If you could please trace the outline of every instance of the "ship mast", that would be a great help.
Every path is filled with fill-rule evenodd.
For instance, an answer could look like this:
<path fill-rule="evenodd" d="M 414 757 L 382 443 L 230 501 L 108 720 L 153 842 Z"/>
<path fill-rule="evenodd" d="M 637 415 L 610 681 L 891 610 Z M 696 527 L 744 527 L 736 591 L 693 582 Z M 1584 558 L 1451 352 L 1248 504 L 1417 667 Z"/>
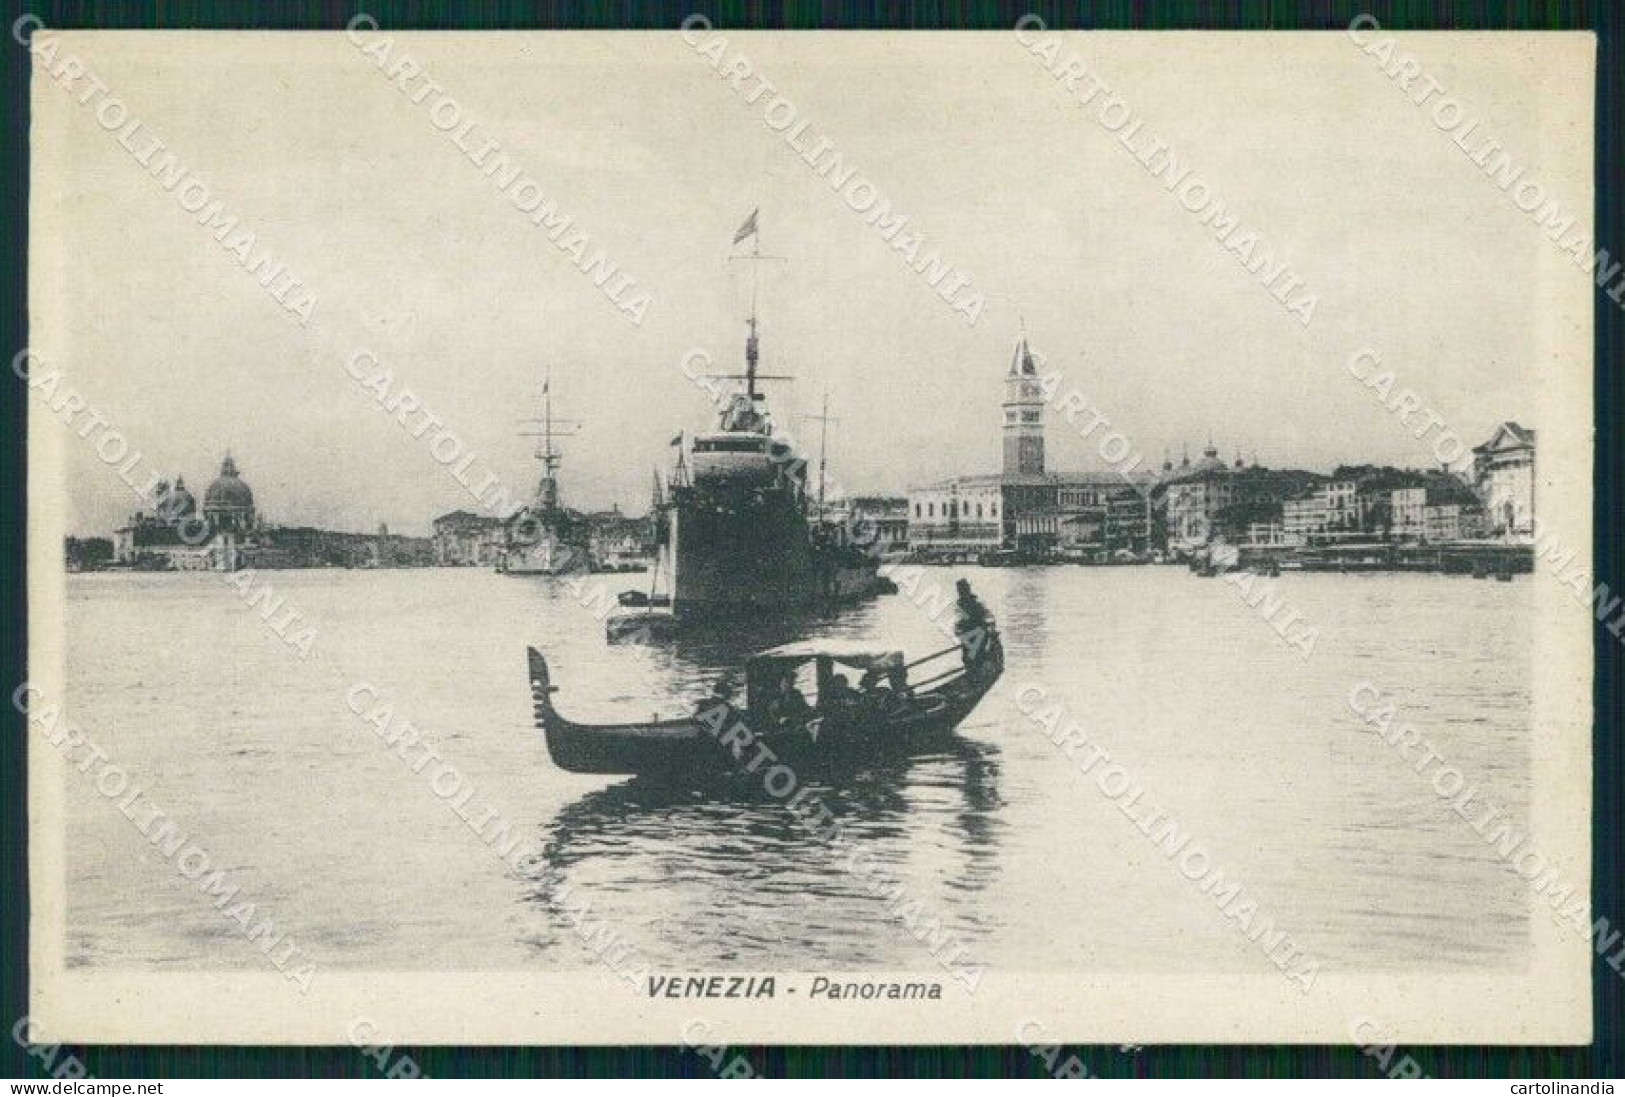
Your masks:
<path fill-rule="evenodd" d="M 803 415 L 804 420 L 820 422 L 819 478 L 818 483 L 818 513 L 821 518 L 824 511 L 827 455 L 827 437 L 829 424 L 840 420 L 829 415 L 829 396 L 827 388 L 824 392 L 821 415 Z"/>
<path fill-rule="evenodd" d="M 793 380 L 789 376 L 759 374 L 759 323 L 758 312 L 760 277 L 760 264 L 764 261 L 787 261 L 787 257 L 765 254 L 761 250 L 761 236 L 754 211 L 742 232 L 748 232 L 752 240 L 752 249 L 748 254 L 729 257 L 731 261 L 749 262 L 751 266 L 751 293 L 745 354 L 746 364 L 745 373 L 741 375 L 708 375 L 720 379 L 744 380 L 745 384 L 745 395 L 751 409 L 766 396 L 757 389 L 758 380 Z"/>
<path fill-rule="evenodd" d="M 542 418 L 519 420 L 523 424 L 540 424 L 541 431 L 522 431 L 522 437 L 539 437 L 544 441 L 534 454 L 542 463 L 543 470 L 537 497 L 538 511 L 550 513 L 557 509 L 559 496 L 557 478 L 557 470 L 561 462 L 562 455 L 554 446 L 555 427 L 568 428 L 559 432 L 561 437 L 573 434 L 580 424 L 576 421 L 556 419 L 552 414 L 551 381 L 551 366 L 544 369 L 544 381 L 542 389 L 544 414 Z"/>
<path fill-rule="evenodd" d="M 759 357 L 758 336 L 758 309 L 759 271 L 762 258 L 760 246 L 760 234 L 758 230 L 753 236 L 753 250 L 751 256 L 751 309 L 748 324 L 748 333 L 746 345 L 746 395 L 753 405 L 758 398 L 756 387 L 756 377 Z"/>
<path fill-rule="evenodd" d="M 553 448 L 552 434 L 553 420 L 551 409 L 551 371 L 550 366 L 545 369 L 543 390 L 544 398 L 544 440 L 541 458 L 544 470 L 543 480 L 546 487 L 543 503 L 546 509 L 550 510 L 556 508 L 558 495 L 556 472 L 559 462 L 559 456 Z"/>

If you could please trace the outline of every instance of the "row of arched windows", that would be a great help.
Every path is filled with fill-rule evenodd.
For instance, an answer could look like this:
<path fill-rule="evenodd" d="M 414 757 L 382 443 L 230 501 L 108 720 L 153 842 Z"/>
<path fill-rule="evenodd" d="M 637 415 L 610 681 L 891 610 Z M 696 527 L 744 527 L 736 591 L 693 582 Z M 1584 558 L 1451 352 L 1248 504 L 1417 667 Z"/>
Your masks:
<path fill-rule="evenodd" d="M 955 502 L 942 503 L 940 516 L 949 519 L 960 517 L 969 518 L 973 517 L 972 508 L 974 508 L 974 518 L 998 518 L 998 504 L 971 503 L 967 501 L 962 504 Z M 938 507 L 936 503 L 920 503 L 916 502 L 914 506 L 914 518 L 931 518 L 938 517 Z"/>

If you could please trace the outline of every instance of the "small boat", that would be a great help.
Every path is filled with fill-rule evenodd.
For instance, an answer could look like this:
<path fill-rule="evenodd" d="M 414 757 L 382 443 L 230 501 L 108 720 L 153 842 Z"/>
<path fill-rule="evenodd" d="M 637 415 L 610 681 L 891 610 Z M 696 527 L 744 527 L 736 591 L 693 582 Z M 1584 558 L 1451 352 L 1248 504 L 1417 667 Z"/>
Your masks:
<path fill-rule="evenodd" d="M 984 567 L 1011 567 L 1024 566 L 1037 562 L 1026 554 L 1014 549 L 998 549 L 981 553 L 976 559 L 978 565 Z"/>
<path fill-rule="evenodd" d="M 671 609 L 645 603 L 639 607 L 621 609 L 611 613 L 605 620 L 606 639 L 612 643 L 634 640 L 668 639 L 677 633 L 677 618 Z"/>
<path fill-rule="evenodd" d="M 1002 676 L 1003 656 L 997 629 L 989 622 L 973 659 L 960 644 L 907 664 L 900 652 L 858 643 L 816 640 L 785 645 L 756 654 L 746 664 L 746 704 L 736 707 L 724 690 L 700 705 L 691 717 L 622 724 L 582 724 L 564 718 L 554 706 L 551 672 L 544 655 L 529 647 L 529 671 L 535 716 L 554 764 L 569 772 L 674 778 L 723 777 L 743 771 L 753 759 L 752 773 L 761 780 L 763 763 L 771 758 L 800 772 L 904 756 L 941 745 Z M 916 683 L 908 682 L 909 672 L 951 656 L 954 663 Z M 853 691 L 836 667 L 863 671 L 870 689 Z M 811 673 L 817 692 L 810 703 L 799 691 L 795 678 Z"/>
<path fill-rule="evenodd" d="M 669 595 L 647 593 L 634 589 L 621 592 L 617 597 L 617 601 L 620 606 L 633 608 L 650 607 L 670 607 L 671 602 Z"/>
<path fill-rule="evenodd" d="M 653 563 L 653 559 L 633 549 L 620 548 L 607 550 L 601 558 L 593 557 L 590 568 L 593 573 L 610 574 L 640 573 L 647 572 Z"/>

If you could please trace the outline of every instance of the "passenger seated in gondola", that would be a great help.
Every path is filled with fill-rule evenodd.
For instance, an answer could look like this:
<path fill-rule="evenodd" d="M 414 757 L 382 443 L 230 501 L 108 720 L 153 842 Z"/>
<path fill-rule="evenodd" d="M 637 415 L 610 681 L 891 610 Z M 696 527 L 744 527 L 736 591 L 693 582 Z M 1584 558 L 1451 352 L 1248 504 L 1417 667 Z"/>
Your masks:
<path fill-rule="evenodd" d="M 854 691 L 844 675 L 837 672 L 831 674 L 829 681 L 820 698 L 820 708 L 825 716 L 849 717 L 857 711 L 860 696 Z"/>
<path fill-rule="evenodd" d="M 786 723 L 795 724 L 803 723 L 814 714 L 814 710 L 796 685 L 793 670 L 780 678 L 776 691 L 769 703 L 768 712 L 770 718 Z"/>
<path fill-rule="evenodd" d="M 861 707 L 867 714 L 884 715 L 892 711 L 896 706 L 896 699 L 888 681 L 888 672 L 877 666 L 865 670 L 859 685 L 859 691 Z"/>
<path fill-rule="evenodd" d="M 736 688 L 730 680 L 723 678 L 714 683 L 710 694 L 696 705 L 695 717 L 705 723 L 719 727 L 730 727 L 740 713 L 734 703 Z"/>

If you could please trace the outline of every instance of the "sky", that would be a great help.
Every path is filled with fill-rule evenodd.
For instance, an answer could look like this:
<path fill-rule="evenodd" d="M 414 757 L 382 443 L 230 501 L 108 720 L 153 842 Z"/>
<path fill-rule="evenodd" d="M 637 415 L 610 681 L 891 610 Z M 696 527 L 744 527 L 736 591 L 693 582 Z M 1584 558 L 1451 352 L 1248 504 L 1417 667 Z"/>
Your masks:
<path fill-rule="evenodd" d="M 763 119 L 677 33 L 390 35 L 445 91 L 414 105 L 342 34 L 92 33 L 62 38 L 318 298 L 303 327 L 60 86 L 36 75 L 30 341 L 163 473 L 181 473 L 200 494 L 229 448 L 271 522 L 425 533 L 436 514 L 474 506 L 463 487 L 344 370 L 357 349 L 374 353 L 505 484 L 528 491 L 537 470 L 519 420 L 536 413 L 540 375 L 551 370 L 556 412 L 583 424 L 563 446 L 566 503 L 642 511 L 672 435 L 713 424 L 709 397 L 678 366 L 697 347 L 731 370 L 742 361 L 747 284 L 729 241 L 754 208 L 764 250 L 788 259 L 765 270 L 760 306 L 764 370 L 796 377 L 768 388 L 777 422 L 809 440 L 828 392 L 831 480 L 852 492 L 901 492 L 916 483 L 997 469 L 1003 376 L 1020 331 L 1152 463 L 1207 442 L 1275 466 L 1329 469 L 1342 461 L 1429 465 L 1434 457 L 1345 368 L 1352 351 L 1371 346 L 1472 445 L 1507 418 L 1538 428 L 1542 379 L 1590 370 L 1585 275 L 1344 35 L 1078 34 L 1065 41 L 1317 296 L 1306 328 L 1085 109 L 1074 103 L 1012 34 L 727 34 L 726 57 L 742 56 L 958 271 L 985 303 L 969 325 Z M 1588 75 L 1576 37 L 1407 35 L 1404 47 L 1584 221 L 1590 207 Z M 432 124 L 427 108 L 446 94 L 651 296 L 636 326 Z M 131 494 L 83 441 L 64 445 L 67 529 L 105 535 L 135 509 Z M 1099 470 L 1095 448 L 1050 416 L 1050 467 Z"/>

